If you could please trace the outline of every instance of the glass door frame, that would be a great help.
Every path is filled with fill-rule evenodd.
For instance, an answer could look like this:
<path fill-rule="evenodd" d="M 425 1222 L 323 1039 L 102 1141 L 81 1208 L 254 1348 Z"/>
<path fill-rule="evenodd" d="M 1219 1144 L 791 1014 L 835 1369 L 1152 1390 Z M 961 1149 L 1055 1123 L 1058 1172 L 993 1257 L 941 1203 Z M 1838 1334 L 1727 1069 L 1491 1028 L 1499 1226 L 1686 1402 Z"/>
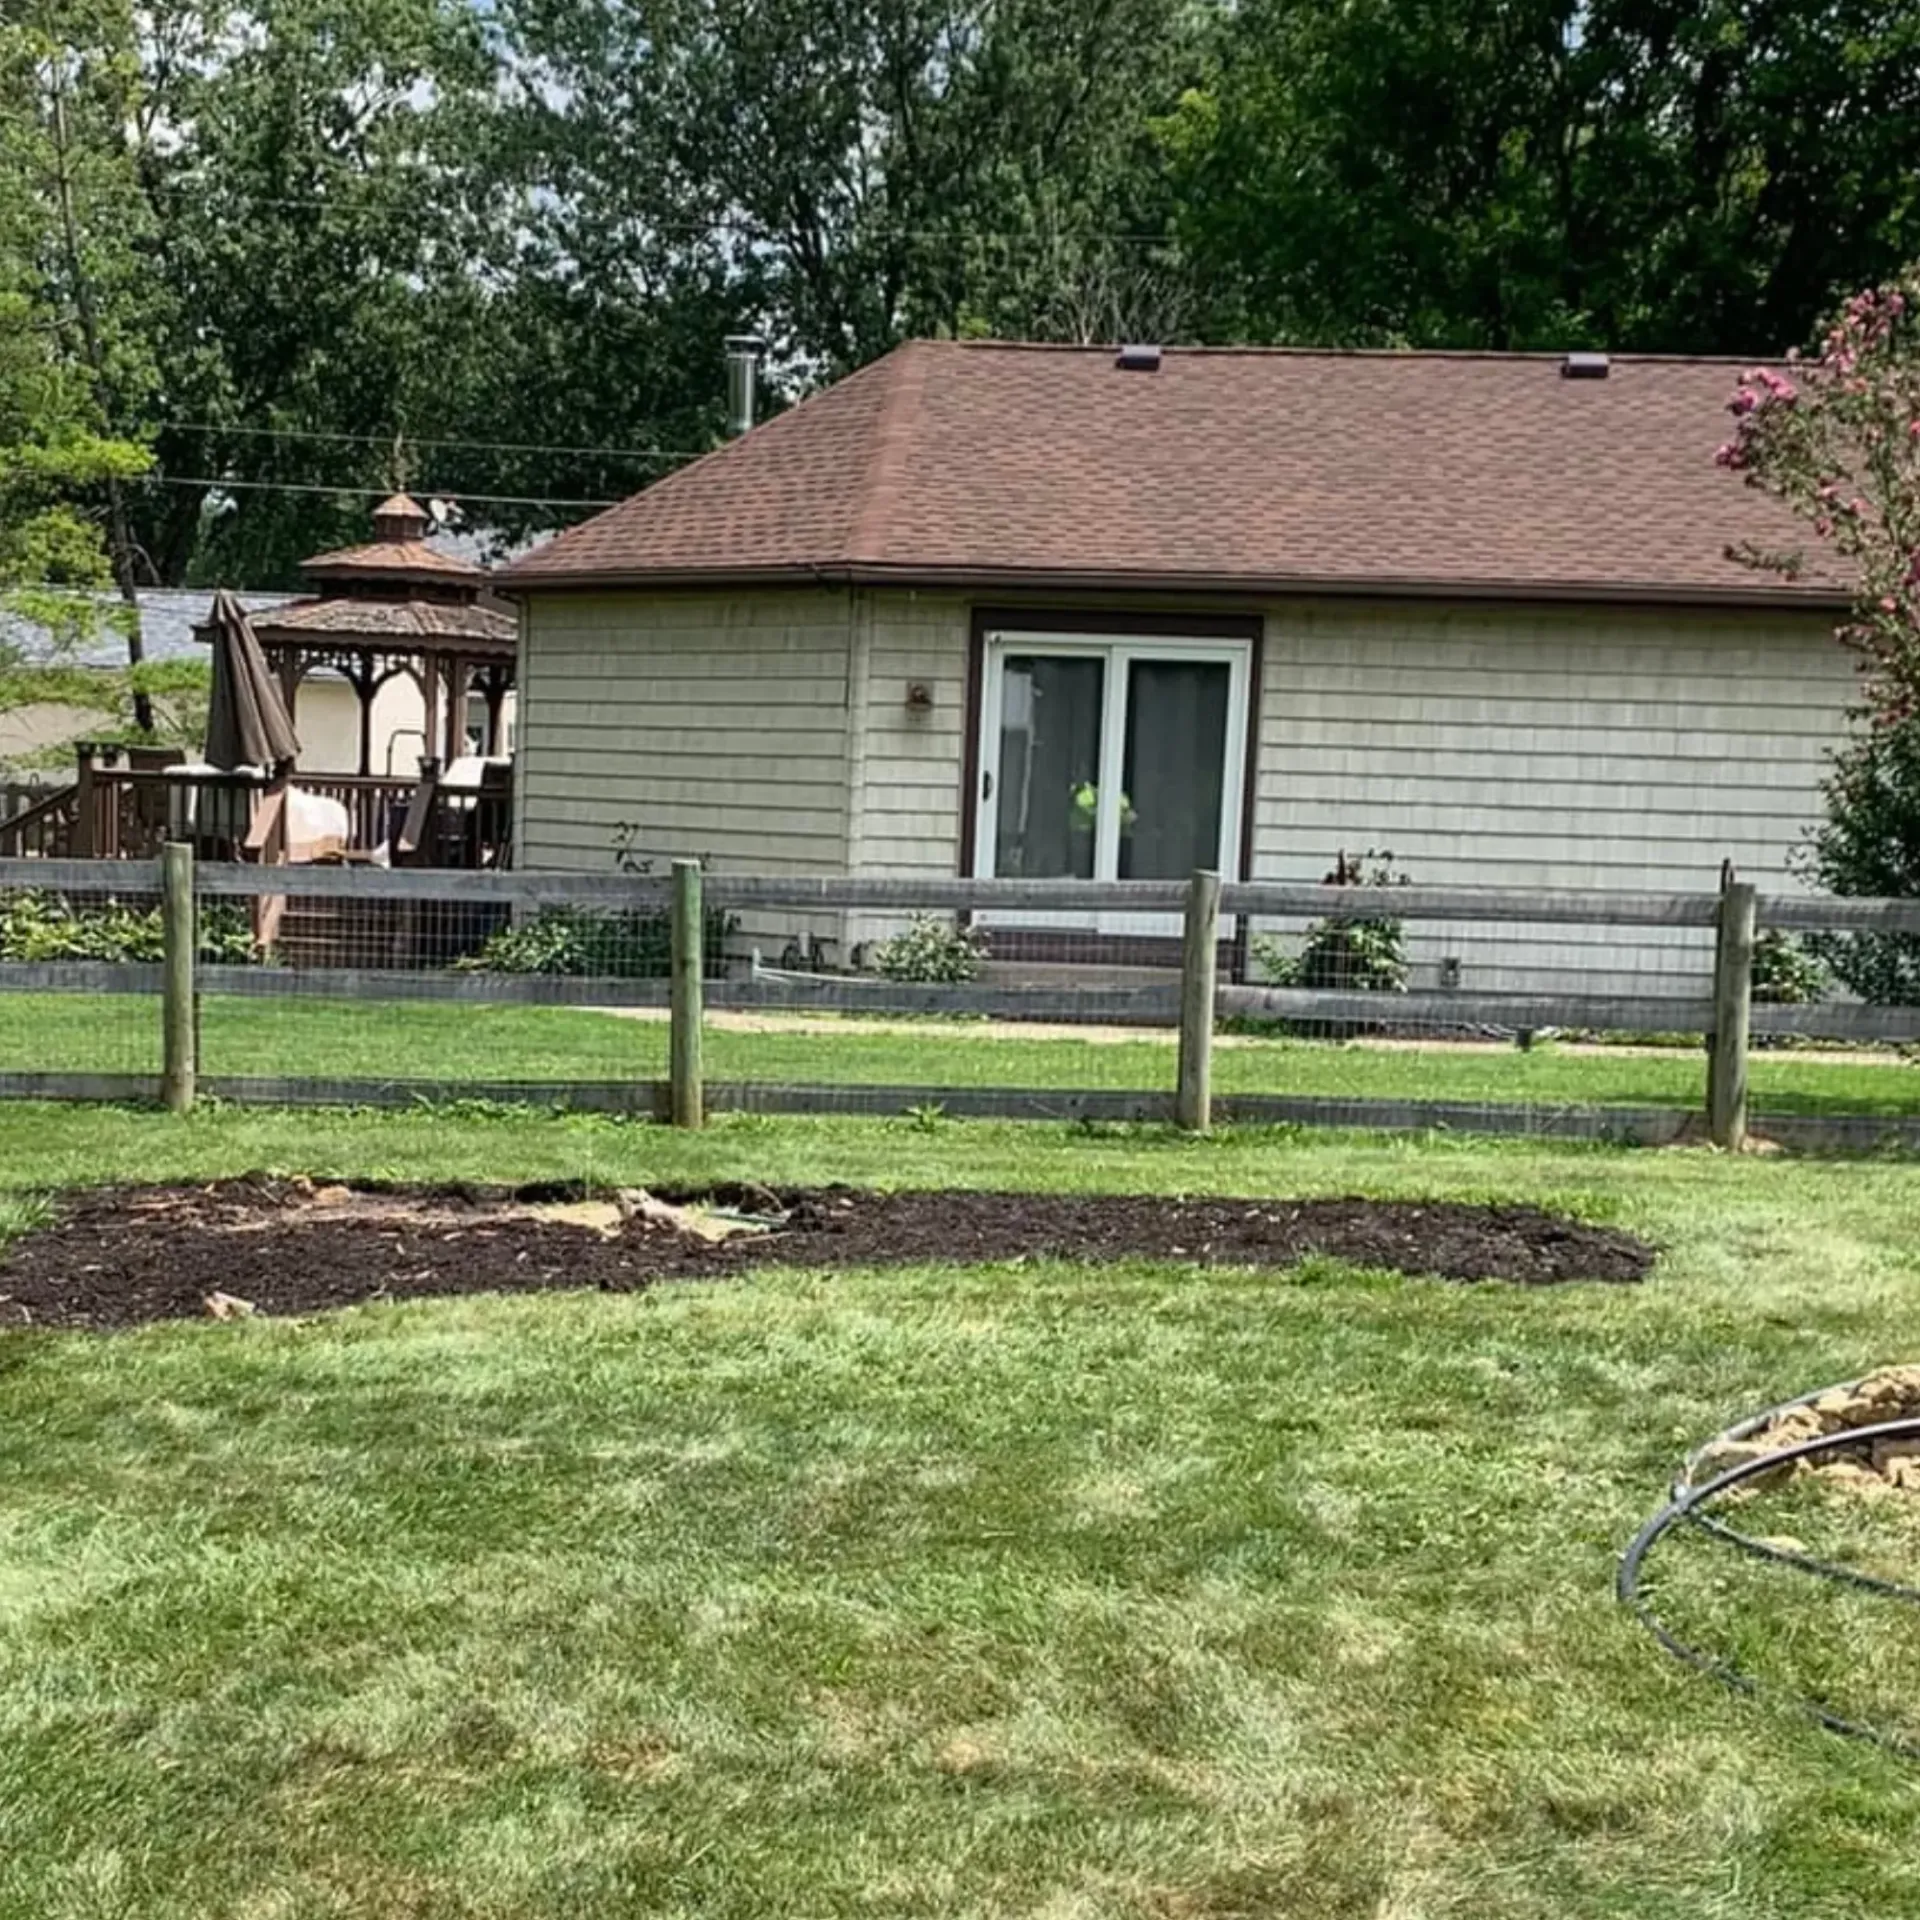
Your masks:
<path fill-rule="evenodd" d="M 1105 661 L 1093 869 L 1094 880 L 1113 880 L 1118 872 L 1121 791 L 1126 745 L 1126 705 L 1131 696 L 1130 667 L 1138 660 L 1226 664 L 1230 673 L 1223 756 L 1218 866 L 1224 880 L 1238 880 L 1242 853 L 1254 643 L 1248 638 L 1092 632 L 993 627 L 983 635 L 976 779 L 972 796 L 973 873 L 981 877 L 995 876 L 1004 668 L 1008 655 L 1099 657 Z M 1020 912 L 1020 924 L 1084 927 L 1097 922 L 1104 931 L 1149 932 L 1144 917 Z M 1010 915 L 1004 910 L 980 917 L 1006 925 Z"/>

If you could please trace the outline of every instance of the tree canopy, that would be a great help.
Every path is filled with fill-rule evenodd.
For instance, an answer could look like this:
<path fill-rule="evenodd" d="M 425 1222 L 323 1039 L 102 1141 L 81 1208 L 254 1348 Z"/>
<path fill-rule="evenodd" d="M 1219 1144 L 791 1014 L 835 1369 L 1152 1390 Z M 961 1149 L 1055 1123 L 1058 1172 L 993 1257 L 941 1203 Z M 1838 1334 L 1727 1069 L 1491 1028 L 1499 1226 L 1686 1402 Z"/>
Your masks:
<path fill-rule="evenodd" d="M 303 552 L 356 537 L 375 494 L 398 482 L 461 500 L 471 523 L 504 538 L 577 519 L 713 445 L 724 426 L 723 337 L 765 336 L 775 403 L 916 333 L 1775 353 L 1809 337 L 1820 312 L 1920 253 L 1920 4 L 1901 0 L 757 0 L 150 0 L 17 0 L 7 14 L 0 199 L 7 321 L 0 440 L 69 447 L 64 476 L 6 454 L 7 525 L 57 510 L 147 580 L 287 585 Z M 82 456 L 85 436 L 152 455 L 151 468 Z"/>

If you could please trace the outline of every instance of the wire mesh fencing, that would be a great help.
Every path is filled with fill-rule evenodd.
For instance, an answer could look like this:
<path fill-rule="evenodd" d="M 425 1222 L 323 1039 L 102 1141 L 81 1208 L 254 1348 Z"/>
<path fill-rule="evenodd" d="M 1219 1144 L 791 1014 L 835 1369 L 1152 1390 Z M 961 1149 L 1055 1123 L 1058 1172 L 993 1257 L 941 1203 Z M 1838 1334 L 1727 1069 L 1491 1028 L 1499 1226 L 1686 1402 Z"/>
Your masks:
<path fill-rule="evenodd" d="M 0 1084 L 18 1092 L 32 1092 L 41 1080 L 70 1081 L 98 1076 L 158 1076 L 161 1064 L 161 964 L 164 936 L 157 874 L 148 863 L 97 863 L 77 886 L 0 880 L 0 969 L 8 990 L 0 993 Z M 225 928 L 218 918 L 207 927 L 210 950 Z M 36 868 L 43 862 L 6 862 L 8 868 Z"/>
<path fill-rule="evenodd" d="M 593 875 L 202 864 L 194 875 L 193 1066 L 201 1089 L 235 1099 L 381 1103 L 470 1097 L 670 1115 L 690 1071 L 700 1075 L 700 1109 L 1322 1124 L 1552 1134 L 1654 1141 L 1734 1137 L 1747 1124 L 1813 1144 L 1859 1145 L 1920 1127 L 1920 903 L 1677 895 L 1246 885 L 1188 882 L 1114 883 L 701 875 Z M 146 1093 L 162 1066 L 157 863 L 0 862 L 0 1090 Z"/>

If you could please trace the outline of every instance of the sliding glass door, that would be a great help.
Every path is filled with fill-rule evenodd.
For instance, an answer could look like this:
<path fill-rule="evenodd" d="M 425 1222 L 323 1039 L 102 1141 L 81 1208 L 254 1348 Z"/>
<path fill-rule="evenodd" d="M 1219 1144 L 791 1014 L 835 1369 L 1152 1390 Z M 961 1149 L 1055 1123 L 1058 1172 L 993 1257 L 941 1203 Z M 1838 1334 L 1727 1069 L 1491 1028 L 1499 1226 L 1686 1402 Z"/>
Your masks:
<path fill-rule="evenodd" d="M 1237 872 L 1247 720 L 1248 642 L 1003 634 L 989 636 L 985 664 L 974 870 L 1001 878 L 1179 879 L 1201 866 Z M 1087 919 L 1021 915 L 1022 924 L 1087 925 Z"/>

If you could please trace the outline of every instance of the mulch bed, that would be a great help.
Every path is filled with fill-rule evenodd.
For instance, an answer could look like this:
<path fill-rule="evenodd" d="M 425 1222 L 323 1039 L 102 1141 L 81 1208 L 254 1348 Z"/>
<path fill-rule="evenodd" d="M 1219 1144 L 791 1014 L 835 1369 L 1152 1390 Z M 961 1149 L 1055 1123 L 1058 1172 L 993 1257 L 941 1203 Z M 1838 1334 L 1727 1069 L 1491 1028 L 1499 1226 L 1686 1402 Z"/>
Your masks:
<path fill-rule="evenodd" d="M 727 1277 L 761 1266 L 840 1269 L 1030 1258 L 1175 1260 L 1199 1265 L 1286 1269 L 1312 1253 L 1416 1276 L 1536 1284 L 1644 1279 L 1655 1250 L 1634 1236 L 1524 1207 L 1339 1199 L 1289 1201 L 1112 1196 L 716 1188 L 694 1198 L 786 1216 L 777 1232 L 712 1244 L 630 1210 L 601 1227 L 550 1217 L 553 1206 L 581 1200 L 579 1189 L 355 1188 L 253 1178 L 200 1187 L 97 1189 L 65 1196 L 53 1221 L 0 1253 L 0 1326 L 107 1329 L 207 1314 L 210 1294 L 235 1295 L 263 1314 L 299 1314 L 377 1299 L 581 1288 L 633 1291 L 659 1282 Z"/>

